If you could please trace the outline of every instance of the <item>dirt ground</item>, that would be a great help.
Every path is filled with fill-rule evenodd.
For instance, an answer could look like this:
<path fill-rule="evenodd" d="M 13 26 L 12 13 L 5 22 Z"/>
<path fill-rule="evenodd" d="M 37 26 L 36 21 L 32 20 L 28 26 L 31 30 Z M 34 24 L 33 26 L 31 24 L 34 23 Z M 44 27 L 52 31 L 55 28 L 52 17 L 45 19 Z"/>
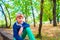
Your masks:
<path fill-rule="evenodd" d="M 43 36 L 50 37 L 54 38 L 53 37 L 57 38 L 60 37 L 60 24 L 59 24 L 56 26 L 54 28 L 52 24 L 43 24 L 41 33 L 42 35 Z M 34 28 L 31 24 L 31 28 L 35 36 L 36 35 L 38 34 L 38 26 L 36 23 L 37 26 L 35 27 Z M 5 27 L 4 32 L 10 33 L 8 34 L 13 34 L 13 33 L 12 29 L 6 29 Z"/>
<path fill-rule="evenodd" d="M 57 33 L 60 33 L 60 24 L 56 24 L 58 25 L 56 26 L 54 28 L 52 24 L 43 24 L 42 29 L 41 33 L 42 31 L 42 35 L 51 36 L 52 37 L 58 35 Z M 34 27 L 31 27 L 32 30 L 34 34 L 37 34 L 38 32 L 38 26 Z"/>

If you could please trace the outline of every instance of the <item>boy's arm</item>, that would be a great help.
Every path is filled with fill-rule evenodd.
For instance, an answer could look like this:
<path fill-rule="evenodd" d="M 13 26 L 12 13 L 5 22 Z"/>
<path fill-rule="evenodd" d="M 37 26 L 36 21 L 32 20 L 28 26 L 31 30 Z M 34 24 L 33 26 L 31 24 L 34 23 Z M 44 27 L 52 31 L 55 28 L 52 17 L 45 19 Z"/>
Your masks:
<path fill-rule="evenodd" d="M 23 38 L 20 38 L 20 37 L 17 32 L 18 32 L 17 27 L 16 29 L 15 25 L 13 25 L 13 31 L 14 35 L 13 33 L 15 39 L 17 40 L 21 40 Z"/>
<path fill-rule="evenodd" d="M 21 27 L 18 33 L 20 36 L 22 34 L 23 28 L 24 27 Z"/>

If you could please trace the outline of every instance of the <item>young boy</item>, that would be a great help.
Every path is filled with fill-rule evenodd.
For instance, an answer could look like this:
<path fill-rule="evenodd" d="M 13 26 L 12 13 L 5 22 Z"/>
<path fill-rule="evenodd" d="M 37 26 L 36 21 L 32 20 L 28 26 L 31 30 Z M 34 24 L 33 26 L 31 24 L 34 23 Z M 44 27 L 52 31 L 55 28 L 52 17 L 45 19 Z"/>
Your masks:
<path fill-rule="evenodd" d="M 34 36 L 33 35 L 31 30 L 30 29 L 29 23 L 28 25 L 27 23 L 23 21 L 24 17 L 22 14 L 17 14 L 16 19 L 17 21 L 14 23 L 13 28 L 13 35 L 15 39 L 16 40 L 24 40 L 24 39 L 27 33 L 28 35 L 30 40 L 35 40 Z M 30 30 L 30 34 L 29 32 Z M 29 31 L 28 32 L 28 30 L 29 30 Z M 32 35 L 32 36 L 31 37 L 31 35 Z"/>

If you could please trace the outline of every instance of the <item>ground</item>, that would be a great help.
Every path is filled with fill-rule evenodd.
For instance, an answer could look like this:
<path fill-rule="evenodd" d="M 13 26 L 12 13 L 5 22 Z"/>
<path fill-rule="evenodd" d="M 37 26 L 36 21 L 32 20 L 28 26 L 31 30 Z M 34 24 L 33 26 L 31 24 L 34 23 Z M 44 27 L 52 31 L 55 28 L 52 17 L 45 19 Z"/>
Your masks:
<path fill-rule="evenodd" d="M 43 24 L 42 29 L 42 33 L 41 31 L 42 35 L 42 40 L 60 40 L 60 24 L 59 24 L 56 26 L 54 28 L 52 24 Z M 37 26 L 35 27 L 32 26 L 34 25 L 31 25 L 31 28 L 35 36 L 38 34 L 38 29 L 38 24 L 36 24 Z M 13 34 L 12 29 L 6 29 L 7 28 L 3 29 L 6 30 L 4 31 L 10 34 Z M 35 39 L 39 40 L 41 39 L 37 38 Z"/>
<path fill-rule="evenodd" d="M 42 40 L 60 40 L 60 24 L 56 24 L 58 25 L 54 27 L 53 26 L 52 24 L 43 24 L 41 34 L 42 32 Z M 32 27 L 30 28 L 34 31 L 33 32 L 35 35 L 38 34 L 38 26 L 35 27 L 37 28 L 32 28 Z"/>

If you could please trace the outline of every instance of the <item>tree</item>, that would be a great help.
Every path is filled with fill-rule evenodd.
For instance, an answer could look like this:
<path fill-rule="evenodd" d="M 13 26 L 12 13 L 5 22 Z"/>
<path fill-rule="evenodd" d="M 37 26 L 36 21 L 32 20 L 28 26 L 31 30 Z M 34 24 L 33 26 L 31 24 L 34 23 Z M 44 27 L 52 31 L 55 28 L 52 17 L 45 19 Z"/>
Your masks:
<path fill-rule="evenodd" d="M 56 19 L 56 0 L 53 0 L 53 26 L 57 26 Z"/>
<path fill-rule="evenodd" d="M 41 0 L 41 6 L 40 17 L 40 22 L 39 27 L 39 31 L 38 38 L 39 36 L 42 40 L 41 32 L 42 26 L 42 22 L 43 10 L 43 4 L 44 0 Z"/>
<path fill-rule="evenodd" d="M 59 12 L 60 12 L 59 7 L 59 0 L 57 0 L 57 11 L 56 9 L 57 13 L 57 21 L 59 25 L 59 15 L 60 17 Z"/>
<path fill-rule="evenodd" d="M 35 22 L 35 18 L 34 11 L 33 7 L 32 0 L 31 1 L 31 6 L 33 18 L 34 23 L 34 27 L 36 27 Z"/>
<path fill-rule="evenodd" d="M 2 2 L 4 5 L 7 11 L 9 16 L 10 22 L 9 29 L 11 25 L 11 21 L 10 14 L 7 7 L 3 1 Z"/>
<path fill-rule="evenodd" d="M 0 3 L 0 6 L 2 10 L 2 12 L 4 15 L 6 23 L 6 29 L 8 27 L 7 24 L 8 26 L 7 22 L 7 18 L 4 12 L 2 5 Z"/>

